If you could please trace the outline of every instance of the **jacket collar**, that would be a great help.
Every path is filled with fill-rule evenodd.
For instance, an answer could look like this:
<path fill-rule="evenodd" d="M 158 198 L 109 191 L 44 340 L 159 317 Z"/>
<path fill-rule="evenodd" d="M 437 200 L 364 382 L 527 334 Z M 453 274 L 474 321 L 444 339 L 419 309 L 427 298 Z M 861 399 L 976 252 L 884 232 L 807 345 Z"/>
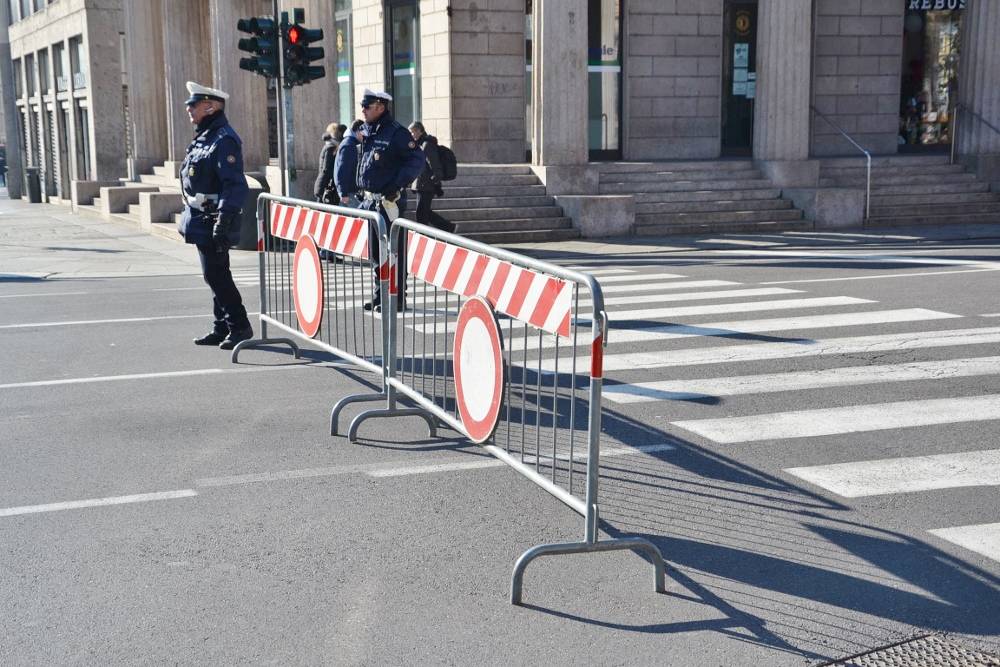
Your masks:
<path fill-rule="evenodd" d="M 394 121 L 394 119 L 387 109 L 374 124 L 370 124 L 366 123 L 364 127 L 366 136 L 372 136 L 380 132 L 383 127 L 391 126 Z"/>
<path fill-rule="evenodd" d="M 218 113 L 212 114 L 203 118 L 196 128 L 195 133 L 195 137 L 209 130 L 214 130 L 228 124 L 224 111 L 219 111 Z"/>

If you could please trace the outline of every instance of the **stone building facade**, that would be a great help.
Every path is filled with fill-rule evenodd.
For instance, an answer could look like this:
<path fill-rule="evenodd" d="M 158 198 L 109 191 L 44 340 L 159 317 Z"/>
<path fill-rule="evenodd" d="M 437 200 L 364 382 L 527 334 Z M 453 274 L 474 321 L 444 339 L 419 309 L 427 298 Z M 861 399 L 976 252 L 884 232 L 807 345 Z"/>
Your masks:
<path fill-rule="evenodd" d="M 326 78 L 292 91 L 294 134 L 292 194 L 308 195 L 324 126 L 358 117 L 357 103 L 364 88 L 387 89 L 396 96 L 395 114 L 403 123 L 418 119 L 465 162 L 506 163 L 530 162 L 553 194 L 585 193 L 594 187 L 593 163 L 610 160 L 637 161 L 750 158 L 779 186 L 798 187 L 816 184 L 819 157 L 861 154 L 845 135 L 874 154 L 947 150 L 952 138 L 956 102 L 973 111 L 959 137 L 960 152 L 974 157 L 1000 152 L 1000 98 L 994 84 L 1000 71 L 1000 40 L 989 39 L 1000 27 L 1000 4 L 978 0 L 291 0 L 279 1 L 282 11 L 303 6 L 308 26 L 324 28 Z M 4 0 L 15 8 L 10 41 L 22 81 L 17 94 L 29 164 L 55 155 L 47 172 L 53 194 L 65 191 L 65 177 L 103 181 L 135 176 L 179 160 L 191 132 L 182 106 L 184 81 L 196 80 L 222 87 L 233 95 L 227 112 L 244 139 L 247 169 L 267 174 L 271 190 L 277 190 L 275 96 L 263 79 L 239 69 L 237 18 L 270 13 L 270 0 Z M 65 73 L 66 89 L 59 89 L 53 63 L 72 52 L 87 71 Z M 48 88 L 27 85 L 28 69 L 48 78 Z M 67 145 L 65 155 L 45 142 Z M 45 52 L 48 71 L 39 69 Z"/>

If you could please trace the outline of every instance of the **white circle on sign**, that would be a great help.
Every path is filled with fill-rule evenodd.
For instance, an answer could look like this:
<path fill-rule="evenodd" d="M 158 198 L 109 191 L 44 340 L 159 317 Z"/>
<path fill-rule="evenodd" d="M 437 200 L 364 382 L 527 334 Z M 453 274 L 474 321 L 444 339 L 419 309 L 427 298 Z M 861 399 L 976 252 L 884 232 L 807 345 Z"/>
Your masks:
<path fill-rule="evenodd" d="M 457 320 L 454 344 L 454 368 L 456 403 L 466 434 L 473 442 L 482 443 L 492 436 L 499 421 L 506 378 L 506 371 L 503 359 L 503 344 L 498 322 L 491 304 L 482 297 L 477 296 L 470 299 L 462 306 Z"/>
<path fill-rule="evenodd" d="M 318 333 L 322 320 L 323 311 L 322 294 L 322 266 L 316 244 L 312 237 L 305 235 L 298 240 L 294 255 L 292 268 L 294 303 L 300 328 L 306 335 L 313 337 Z"/>

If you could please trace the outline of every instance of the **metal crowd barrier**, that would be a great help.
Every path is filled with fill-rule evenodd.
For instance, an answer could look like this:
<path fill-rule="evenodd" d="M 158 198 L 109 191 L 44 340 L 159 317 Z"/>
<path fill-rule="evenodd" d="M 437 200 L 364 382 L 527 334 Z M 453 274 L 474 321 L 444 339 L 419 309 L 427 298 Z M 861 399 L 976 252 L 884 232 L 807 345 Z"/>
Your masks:
<path fill-rule="evenodd" d="M 294 338 L 331 353 L 359 368 L 379 374 L 380 392 L 348 396 L 335 405 L 331 413 L 331 432 L 335 435 L 339 412 L 348 404 L 386 399 L 386 360 L 391 318 L 385 318 L 373 309 L 365 311 L 364 304 L 371 301 L 376 267 L 378 271 L 381 302 L 387 304 L 390 259 L 386 244 L 387 226 L 376 212 L 328 205 L 264 193 L 257 199 L 258 248 L 260 283 L 260 337 L 239 343 L 233 350 L 232 361 L 237 362 L 241 350 L 277 343 L 288 344 L 298 359 L 301 352 Z M 417 414 L 416 410 L 389 410 L 392 415 Z M 286 336 L 269 337 L 269 327 Z M 435 425 L 427 419 L 433 436 Z"/>
<path fill-rule="evenodd" d="M 386 362 L 386 393 L 390 409 L 362 412 L 352 422 L 347 436 L 354 442 L 361 423 L 369 418 L 392 415 L 398 395 L 406 398 L 427 415 L 483 445 L 487 451 L 579 513 L 585 519 L 582 542 L 539 545 L 523 553 L 512 570 L 511 603 L 521 604 L 523 575 L 528 563 L 541 556 L 630 549 L 645 554 L 654 566 L 656 592 L 665 592 L 664 563 L 658 547 L 639 537 L 598 540 L 602 365 L 608 325 L 600 285 L 593 277 L 398 218 L 391 226 L 391 248 L 395 249 L 400 235 L 406 233 L 406 258 L 391 257 L 391 261 L 406 261 L 405 293 L 390 282 L 391 312 Z M 466 368 L 481 361 L 466 355 L 491 350 L 471 345 L 456 352 L 456 333 L 469 330 L 469 318 L 459 325 L 460 313 L 471 299 L 482 302 L 467 309 L 496 318 L 502 353 L 501 369 L 492 367 L 499 397 L 488 381 L 476 386 L 469 399 L 461 387 Z M 495 419 L 493 431 L 478 422 L 484 407 L 469 404 L 483 401 L 477 392 L 494 398 L 485 408 Z M 579 355 L 590 357 L 590 368 L 577 368 Z M 400 301 L 405 301 L 405 309 L 396 310 Z"/>

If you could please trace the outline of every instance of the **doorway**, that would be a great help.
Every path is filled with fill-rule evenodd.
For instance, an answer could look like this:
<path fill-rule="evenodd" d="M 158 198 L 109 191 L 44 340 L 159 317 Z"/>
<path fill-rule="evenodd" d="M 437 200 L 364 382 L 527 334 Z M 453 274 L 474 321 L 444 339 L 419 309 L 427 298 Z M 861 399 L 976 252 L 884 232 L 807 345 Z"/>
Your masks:
<path fill-rule="evenodd" d="M 588 13 L 588 137 L 589 159 L 593 161 L 621 159 L 621 92 L 622 88 L 621 43 L 621 0 L 589 0 Z"/>
<path fill-rule="evenodd" d="M 721 123 L 721 155 L 726 156 L 752 156 L 753 114 L 757 83 L 756 64 L 757 2 L 731 1 L 725 3 L 724 18 L 724 32 L 722 62 L 723 66 L 723 81 Z"/>
<path fill-rule="evenodd" d="M 387 56 L 386 79 L 389 83 L 389 93 L 393 96 L 392 111 L 396 120 L 405 127 L 415 120 L 421 120 L 419 57 L 419 49 L 420 35 L 418 6 L 416 0 L 388 0 L 386 4 Z"/>
<path fill-rule="evenodd" d="M 951 143 L 954 107 L 958 100 L 958 72 L 963 1 L 949 0 L 954 9 L 923 9 L 924 5 L 932 3 L 911 2 L 905 14 L 904 26 L 898 145 L 900 152 L 944 151 Z"/>

